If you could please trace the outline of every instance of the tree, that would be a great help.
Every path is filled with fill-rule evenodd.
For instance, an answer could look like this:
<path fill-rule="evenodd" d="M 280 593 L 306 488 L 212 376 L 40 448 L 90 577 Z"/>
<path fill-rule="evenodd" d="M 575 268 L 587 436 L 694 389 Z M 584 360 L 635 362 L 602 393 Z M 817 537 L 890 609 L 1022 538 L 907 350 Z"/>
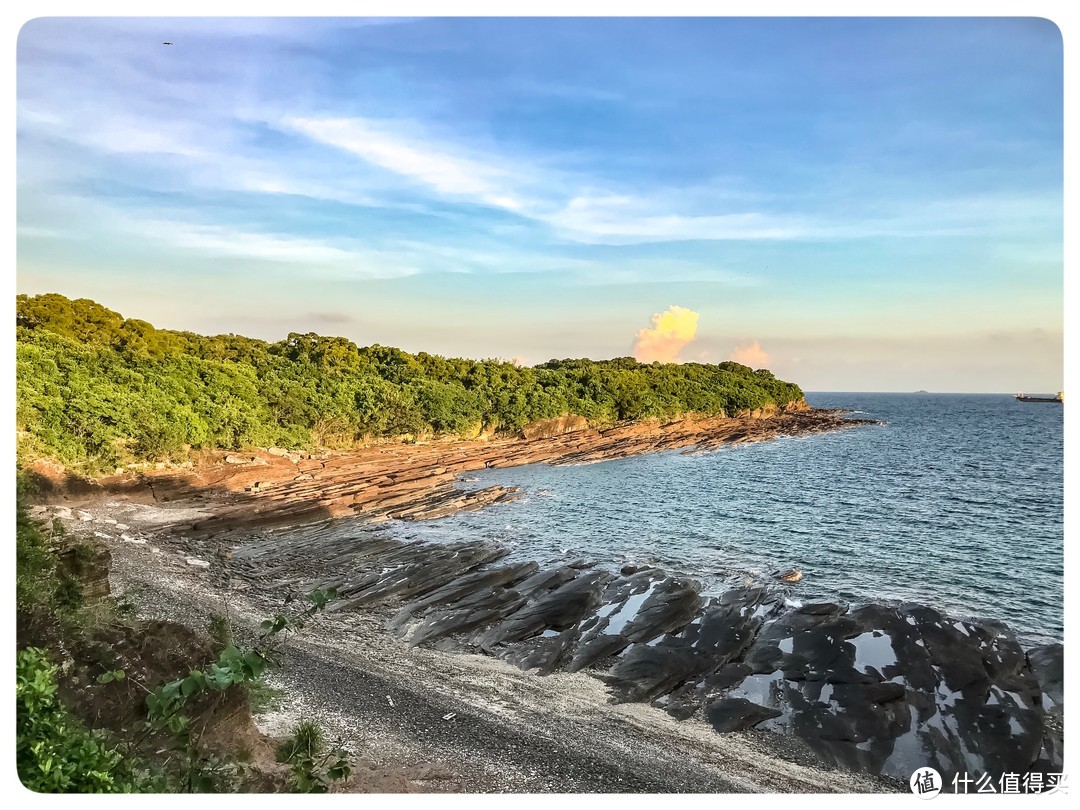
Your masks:
<path fill-rule="evenodd" d="M 776 379 L 771 372 L 728 361 L 718 364 L 642 364 L 627 356 L 611 360 L 555 359 L 528 369 L 503 361 L 450 358 L 377 345 L 360 348 L 346 338 L 296 332 L 275 344 L 235 335 L 204 336 L 155 328 L 145 321 L 125 318 L 92 301 L 49 294 L 17 298 L 17 418 L 21 454 L 50 455 L 87 473 L 109 469 L 119 462 L 174 457 L 186 447 L 238 449 L 250 445 L 326 446 L 347 447 L 364 438 L 427 434 L 470 435 L 481 426 L 512 433 L 531 421 L 567 414 L 581 415 L 598 427 L 620 420 L 676 416 L 683 413 L 719 414 L 802 400 L 799 386 Z"/>

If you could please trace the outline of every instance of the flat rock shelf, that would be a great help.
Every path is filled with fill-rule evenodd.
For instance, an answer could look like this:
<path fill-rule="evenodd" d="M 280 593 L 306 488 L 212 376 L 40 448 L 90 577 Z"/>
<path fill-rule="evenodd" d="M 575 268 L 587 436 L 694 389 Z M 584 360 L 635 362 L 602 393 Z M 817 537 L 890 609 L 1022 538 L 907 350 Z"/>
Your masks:
<path fill-rule="evenodd" d="M 378 445 L 358 450 L 325 452 L 313 455 L 271 448 L 244 453 L 212 453 L 207 463 L 141 468 L 91 482 L 79 482 L 82 495 L 123 494 L 156 502 L 185 502 L 200 507 L 199 520 L 181 522 L 174 528 L 187 534 L 210 535 L 232 530 L 289 525 L 332 517 L 356 516 L 366 520 L 432 520 L 517 497 L 517 488 L 498 486 L 469 490 L 456 486 L 459 477 L 472 471 L 534 464 L 583 464 L 666 450 L 706 451 L 726 445 L 765 441 L 782 436 L 802 436 L 857 427 L 875 423 L 843 416 L 842 412 L 810 408 L 798 402 L 782 412 L 736 417 L 687 417 L 664 423 L 655 420 L 621 424 L 605 429 L 580 428 L 557 436 Z M 45 491 L 64 492 L 68 487 L 63 470 L 41 463 L 31 467 Z"/>

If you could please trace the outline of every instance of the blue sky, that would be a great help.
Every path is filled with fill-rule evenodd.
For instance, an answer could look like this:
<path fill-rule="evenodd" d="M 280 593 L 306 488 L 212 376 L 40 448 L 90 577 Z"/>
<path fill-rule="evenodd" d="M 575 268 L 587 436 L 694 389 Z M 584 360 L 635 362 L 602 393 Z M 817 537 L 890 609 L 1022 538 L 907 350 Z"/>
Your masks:
<path fill-rule="evenodd" d="M 52 19 L 28 22 L 18 42 L 18 290 L 88 297 L 159 326 L 278 339 L 290 331 L 314 331 L 449 355 L 517 357 L 528 363 L 569 356 L 612 357 L 641 351 L 638 336 L 661 312 L 695 312 L 694 329 L 678 337 L 676 359 L 749 362 L 814 390 L 1058 390 L 1062 381 L 1062 45 L 1055 25 L 1039 19 L 280 19 Z"/>

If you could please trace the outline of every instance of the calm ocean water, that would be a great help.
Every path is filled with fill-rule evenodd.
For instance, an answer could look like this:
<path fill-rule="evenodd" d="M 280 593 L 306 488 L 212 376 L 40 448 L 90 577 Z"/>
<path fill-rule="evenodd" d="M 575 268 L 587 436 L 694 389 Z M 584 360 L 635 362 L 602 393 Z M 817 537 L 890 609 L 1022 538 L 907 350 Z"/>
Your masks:
<path fill-rule="evenodd" d="M 765 576 L 781 568 L 798 567 L 805 579 L 791 588 L 791 599 L 838 599 L 850 602 L 915 600 L 961 615 L 1005 620 L 1029 644 L 1063 638 L 1063 407 L 1055 404 L 1023 404 L 1006 395 L 946 395 L 819 393 L 806 395 L 812 406 L 851 409 L 858 417 L 884 420 L 885 424 L 829 434 L 739 446 L 703 454 L 664 453 L 574 467 L 533 466 L 479 472 L 461 486 L 520 485 L 526 492 L 520 500 L 426 524 L 395 524 L 398 536 L 437 541 L 490 538 L 511 546 L 512 558 L 554 562 L 584 557 L 614 568 L 630 563 L 648 563 L 700 578 L 706 592 L 717 592 L 747 574 Z"/>

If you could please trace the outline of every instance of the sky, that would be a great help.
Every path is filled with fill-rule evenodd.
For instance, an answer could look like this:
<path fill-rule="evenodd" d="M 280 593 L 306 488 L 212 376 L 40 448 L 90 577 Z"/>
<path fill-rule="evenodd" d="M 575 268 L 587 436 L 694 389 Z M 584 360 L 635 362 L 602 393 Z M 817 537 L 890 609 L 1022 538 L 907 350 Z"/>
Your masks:
<path fill-rule="evenodd" d="M 815 391 L 1058 391 L 1063 383 L 1063 71 L 1061 34 L 1052 22 L 1036 18 L 360 19 L 41 18 L 24 25 L 17 46 L 17 290 L 89 298 L 160 327 L 278 339 L 307 330 L 448 356 L 501 357 L 532 365 L 552 358 L 636 356 L 645 361 L 744 362 Z"/>

